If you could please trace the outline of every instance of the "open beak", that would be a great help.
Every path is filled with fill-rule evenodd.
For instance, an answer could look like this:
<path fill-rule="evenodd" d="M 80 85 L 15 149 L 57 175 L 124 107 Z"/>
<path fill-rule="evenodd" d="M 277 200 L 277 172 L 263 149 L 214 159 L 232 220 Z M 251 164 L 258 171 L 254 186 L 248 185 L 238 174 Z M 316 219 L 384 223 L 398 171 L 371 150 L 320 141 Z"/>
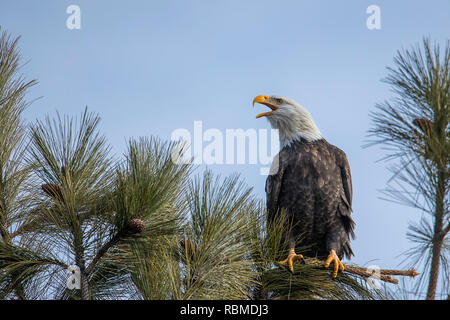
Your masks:
<path fill-rule="evenodd" d="M 256 96 L 253 101 L 253 107 L 255 103 L 263 104 L 269 107 L 273 111 L 261 113 L 256 116 L 256 118 L 261 118 L 259 117 L 267 116 L 271 115 L 274 111 L 278 109 L 278 105 L 277 107 L 274 102 L 270 97 L 271 96 L 261 95 Z"/>

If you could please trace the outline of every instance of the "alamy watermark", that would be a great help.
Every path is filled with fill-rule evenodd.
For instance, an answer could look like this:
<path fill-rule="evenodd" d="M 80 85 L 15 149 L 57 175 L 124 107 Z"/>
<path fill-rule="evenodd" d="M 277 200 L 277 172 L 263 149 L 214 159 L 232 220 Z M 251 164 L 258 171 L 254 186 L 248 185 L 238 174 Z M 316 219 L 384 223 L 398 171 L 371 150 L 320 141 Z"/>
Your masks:
<path fill-rule="evenodd" d="M 381 271 L 379 266 L 377 265 L 372 265 L 367 268 L 367 272 L 372 275 L 367 279 L 367 284 L 370 289 L 378 290 L 381 288 L 381 284 L 380 280 L 381 276 Z"/>
<path fill-rule="evenodd" d="M 66 270 L 69 275 L 70 275 L 67 279 L 66 284 L 68 289 L 80 289 L 81 287 L 81 275 L 80 268 L 76 265 L 70 265 Z"/>
<path fill-rule="evenodd" d="M 185 164 L 189 163 L 213 165 L 230 165 L 241 164 L 260 165 L 260 175 L 266 175 L 276 173 L 277 169 L 277 155 L 280 149 L 278 130 L 272 129 L 230 129 L 220 130 L 216 128 L 210 128 L 204 130 L 203 121 L 194 121 L 192 132 L 185 128 L 180 128 L 173 131 L 171 135 L 171 140 L 178 142 L 172 153 L 172 162 L 179 164 Z M 274 163 L 271 168 L 270 163 Z"/>
<path fill-rule="evenodd" d="M 66 12 L 67 14 L 71 14 L 67 17 L 66 22 L 66 27 L 70 30 L 77 29 L 81 29 L 81 10 L 79 6 L 77 5 L 71 5 L 67 7 Z"/>
<path fill-rule="evenodd" d="M 369 15 L 366 21 L 366 27 L 370 30 L 381 30 L 381 8 L 377 5 L 371 5 L 366 8 L 366 13 Z M 69 5 L 66 10 L 66 13 L 70 15 L 66 18 L 66 27 L 71 30 L 77 29 L 77 30 L 81 29 L 81 8 L 77 5 Z"/>
<path fill-rule="evenodd" d="M 366 25 L 369 30 L 380 30 L 381 28 L 381 10 L 379 6 L 375 5 L 371 5 L 366 9 L 366 13 L 371 15 L 367 18 L 366 23 Z"/>

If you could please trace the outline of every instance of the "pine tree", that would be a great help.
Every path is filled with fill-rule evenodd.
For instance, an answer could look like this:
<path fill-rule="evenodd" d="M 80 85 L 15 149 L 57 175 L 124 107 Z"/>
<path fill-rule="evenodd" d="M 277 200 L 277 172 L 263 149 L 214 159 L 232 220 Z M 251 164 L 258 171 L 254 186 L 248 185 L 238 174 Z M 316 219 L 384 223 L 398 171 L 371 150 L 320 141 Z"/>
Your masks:
<path fill-rule="evenodd" d="M 398 161 L 389 168 L 394 174 L 385 193 L 389 199 L 420 209 L 424 214 L 419 223 L 410 224 L 407 236 L 416 245 L 406 252 L 407 261 L 413 266 L 422 265 L 423 271 L 416 287 L 416 293 L 424 288 L 428 277 L 426 299 L 435 299 L 440 276 L 443 290 L 448 292 L 450 275 L 449 270 L 449 253 L 450 245 L 448 236 L 450 229 L 449 198 L 449 126 L 450 110 L 449 105 L 450 91 L 450 49 L 448 40 L 442 53 L 438 44 L 433 46 L 429 39 L 423 39 L 422 46 L 418 45 L 408 50 L 398 51 L 394 60 L 395 68 L 388 68 L 389 74 L 384 81 L 390 85 L 395 95 L 392 99 L 377 105 L 377 110 L 371 115 L 375 126 L 369 131 L 372 138 L 371 144 L 384 144 L 389 152 L 385 159 Z"/>
<path fill-rule="evenodd" d="M 12 243 L 16 241 L 19 235 L 17 229 L 27 218 L 27 210 L 22 209 L 32 207 L 33 190 L 28 188 L 31 177 L 31 166 L 24 163 L 24 155 L 27 144 L 26 133 L 26 127 L 21 118 L 23 112 L 30 102 L 26 101 L 25 96 L 28 89 L 36 84 L 35 80 L 27 81 L 18 73 L 21 66 L 21 58 L 17 46 L 19 38 L 12 39 L 9 35 L 0 29 L 0 160 L 0 246 L 8 248 L 10 254 L 14 256 L 14 252 L 10 250 Z M 15 272 L 11 273 L 0 282 L 0 297 L 6 297 L 8 292 L 19 299 L 27 299 L 22 285 L 16 281 L 21 268 Z M 0 258 L 0 270 L 4 262 Z"/>

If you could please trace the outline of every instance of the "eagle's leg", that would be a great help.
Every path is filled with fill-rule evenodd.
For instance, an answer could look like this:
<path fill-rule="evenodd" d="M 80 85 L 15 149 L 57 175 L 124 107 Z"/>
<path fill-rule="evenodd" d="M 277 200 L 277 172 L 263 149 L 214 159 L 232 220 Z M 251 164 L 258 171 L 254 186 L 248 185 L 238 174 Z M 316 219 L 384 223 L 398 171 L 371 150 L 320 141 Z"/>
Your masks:
<path fill-rule="evenodd" d="M 324 267 L 327 268 L 329 267 L 331 262 L 333 262 L 334 266 L 333 278 L 336 278 L 337 276 L 338 270 L 343 271 L 344 271 L 344 267 L 342 263 L 336 254 L 335 250 L 331 249 L 328 257 L 325 262 Z"/>
<path fill-rule="evenodd" d="M 295 249 L 292 247 L 291 247 L 287 258 L 286 259 L 279 262 L 279 263 L 283 264 L 288 263 L 289 269 L 292 273 L 293 271 L 293 263 L 296 261 L 301 261 L 304 263 L 305 263 L 305 259 L 304 259 L 303 255 L 295 253 Z"/>

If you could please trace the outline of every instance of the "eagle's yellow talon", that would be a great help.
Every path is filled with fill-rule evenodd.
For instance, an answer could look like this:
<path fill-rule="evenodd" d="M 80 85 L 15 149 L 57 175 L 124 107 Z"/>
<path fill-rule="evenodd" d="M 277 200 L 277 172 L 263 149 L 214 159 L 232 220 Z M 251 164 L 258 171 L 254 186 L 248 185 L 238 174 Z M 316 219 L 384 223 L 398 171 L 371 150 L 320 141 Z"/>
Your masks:
<path fill-rule="evenodd" d="M 342 263 L 337 256 L 335 250 L 332 249 L 324 264 L 324 268 L 328 268 L 330 265 L 332 261 L 334 265 L 333 275 L 331 276 L 334 278 L 336 278 L 338 273 L 338 270 L 343 271 L 344 271 L 344 267 Z"/>
<path fill-rule="evenodd" d="M 284 260 L 283 260 L 278 263 L 283 264 L 288 263 L 289 269 L 292 273 L 293 271 L 293 263 L 296 261 L 305 261 L 303 255 L 295 253 L 294 249 L 290 249 L 290 251 L 288 257 Z"/>

